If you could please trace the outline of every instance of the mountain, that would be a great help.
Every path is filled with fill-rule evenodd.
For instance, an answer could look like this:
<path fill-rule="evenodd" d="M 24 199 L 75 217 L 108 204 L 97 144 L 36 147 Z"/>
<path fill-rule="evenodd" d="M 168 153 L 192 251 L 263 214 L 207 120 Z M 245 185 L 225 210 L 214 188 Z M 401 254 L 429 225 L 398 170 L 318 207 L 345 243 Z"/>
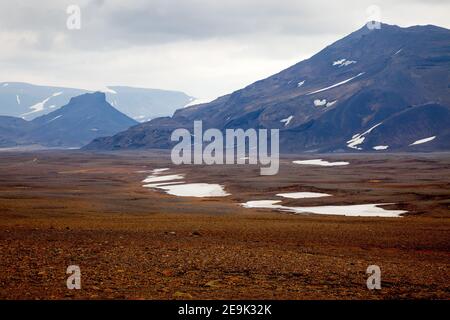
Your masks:
<path fill-rule="evenodd" d="M 6 147 L 37 144 L 49 147 L 80 147 L 98 137 L 112 135 L 127 129 L 132 126 L 138 123 L 114 108 L 106 101 L 106 97 L 104 93 L 97 92 L 95 93 L 86 93 L 77 97 L 71 98 L 69 103 L 61 108 L 46 115 L 41 116 L 31 121 L 27 121 L 20 118 L 8 117 L 0 117 L 0 146 Z"/>
<path fill-rule="evenodd" d="M 21 141 L 26 141 L 25 137 L 27 130 L 31 129 L 31 124 L 27 121 L 20 118 L 13 117 L 7 116 L 0 116 L 0 147 L 13 147 L 19 145 Z"/>
<path fill-rule="evenodd" d="M 177 110 L 171 118 L 160 118 L 131 128 L 112 137 L 100 138 L 93 141 L 84 149 L 103 150 L 152 148 L 171 148 L 170 134 L 174 128 L 192 128 L 194 120 L 203 120 L 203 128 L 217 128 L 223 130 L 229 128 L 280 128 L 280 147 L 282 152 L 353 152 L 391 150 L 422 151 L 450 150 L 450 30 L 430 25 L 404 28 L 383 23 L 380 29 L 370 30 L 364 27 L 327 47 L 314 56 L 272 76 L 208 103 Z M 410 144 L 427 138 L 427 143 Z"/>
<path fill-rule="evenodd" d="M 54 111 L 67 104 L 71 98 L 78 96 L 82 94 L 92 92 L 87 90 L 61 87 L 41 86 L 16 82 L 5 82 L 0 84 L 0 115 L 20 117 L 26 120 L 32 120 L 40 116 Z M 149 120 L 158 117 L 172 115 L 174 111 L 187 105 L 195 99 L 182 92 L 164 90 L 118 86 L 109 86 L 104 89 L 107 101 L 120 111 L 132 118 L 141 122 Z"/>
<path fill-rule="evenodd" d="M 107 100 L 116 108 L 120 111 L 126 114 L 137 121 L 144 122 L 158 117 L 171 116 L 177 109 L 182 108 L 189 104 L 194 98 L 189 96 L 182 92 L 154 89 L 140 88 L 121 86 L 109 86 L 108 88 L 110 91 L 106 93 Z"/>
<path fill-rule="evenodd" d="M 26 83 L 12 82 L 0 83 L 0 114 L 6 116 L 20 117 L 26 120 L 30 120 L 47 113 L 51 112 L 64 105 L 67 104 L 70 98 L 86 93 L 87 91 L 78 89 L 46 86 L 39 86 Z"/>

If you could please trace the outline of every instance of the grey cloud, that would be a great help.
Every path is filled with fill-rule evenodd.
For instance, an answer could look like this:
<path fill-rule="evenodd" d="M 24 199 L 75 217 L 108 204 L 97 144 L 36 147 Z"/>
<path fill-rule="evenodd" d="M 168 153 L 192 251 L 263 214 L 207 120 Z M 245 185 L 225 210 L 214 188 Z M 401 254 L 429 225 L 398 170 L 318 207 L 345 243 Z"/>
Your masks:
<path fill-rule="evenodd" d="M 0 53 L 0 66 L 4 77 L 1 81 L 37 81 L 48 84 L 77 86 L 85 88 L 113 83 L 183 90 L 192 95 L 203 97 L 212 97 L 227 93 L 278 71 L 311 55 L 330 43 L 363 26 L 367 19 L 366 10 L 373 3 L 379 6 L 382 11 L 381 20 L 392 24 L 409 25 L 430 23 L 450 27 L 448 16 L 450 5 L 448 0 L 421 1 L 417 0 L 352 0 L 340 1 L 318 0 L 142 0 L 10 0 L 0 2 L 0 39 L 2 46 Z M 82 30 L 70 31 L 66 28 L 66 7 L 75 3 L 81 6 Z"/>
<path fill-rule="evenodd" d="M 84 49 L 99 49 L 127 45 L 148 45 L 185 40 L 201 40 L 215 38 L 243 37 L 258 34 L 275 35 L 279 34 L 302 35 L 319 35 L 324 33 L 344 31 L 348 25 L 341 18 L 347 12 L 336 2 L 320 0 L 313 1 L 283 0 L 285 1 L 257 0 L 238 1 L 234 0 L 223 1 L 197 0 L 115 1 L 111 0 L 81 1 L 82 17 L 82 29 L 76 32 L 65 30 L 66 15 L 65 10 L 72 1 L 47 1 L 38 2 L 22 1 L 2 5 L 0 25 L 5 30 L 25 30 L 37 33 L 44 43 L 47 38 L 63 32 L 69 40 L 67 44 Z M 361 7 L 361 1 L 354 0 L 352 6 L 357 2 Z M 40 45 L 44 48 L 52 43 L 47 40 L 47 45 Z"/>

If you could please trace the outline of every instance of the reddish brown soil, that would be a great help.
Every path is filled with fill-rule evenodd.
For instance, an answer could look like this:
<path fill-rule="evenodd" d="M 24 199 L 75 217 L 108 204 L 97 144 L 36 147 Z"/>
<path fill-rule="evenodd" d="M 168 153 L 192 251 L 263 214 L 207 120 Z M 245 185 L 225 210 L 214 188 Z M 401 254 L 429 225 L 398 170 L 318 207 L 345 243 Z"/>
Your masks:
<path fill-rule="evenodd" d="M 203 299 L 384 299 L 407 298 L 450 299 L 450 155 L 408 155 L 322 156 L 327 159 L 348 160 L 352 164 L 347 167 L 302 167 L 291 163 L 296 157 L 283 158 L 280 174 L 272 177 L 261 177 L 257 166 L 175 167 L 172 171 L 186 174 L 188 181 L 222 183 L 232 195 L 226 198 L 204 199 L 175 197 L 143 188 L 140 181 L 147 175 L 136 171 L 172 166 L 165 152 L 96 155 L 77 152 L 36 152 L 32 153 L 0 153 L 0 299 L 65 299 L 69 298 L 162 299 L 184 298 Z M 239 202 L 261 199 L 271 199 L 281 191 L 313 191 L 331 193 L 334 197 L 283 201 L 289 205 L 304 205 L 382 203 L 396 203 L 388 208 L 409 210 L 409 214 L 400 219 L 362 218 L 289 214 L 266 210 L 243 209 Z M 366 288 L 366 268 L 370 265 L 380 265 L 382 272 L 382 290 L 371 291 Z M 79 265 L 82 273 L 82 290 L 68 290 L 66 286 L 66 269 L 68 265 Z"/>

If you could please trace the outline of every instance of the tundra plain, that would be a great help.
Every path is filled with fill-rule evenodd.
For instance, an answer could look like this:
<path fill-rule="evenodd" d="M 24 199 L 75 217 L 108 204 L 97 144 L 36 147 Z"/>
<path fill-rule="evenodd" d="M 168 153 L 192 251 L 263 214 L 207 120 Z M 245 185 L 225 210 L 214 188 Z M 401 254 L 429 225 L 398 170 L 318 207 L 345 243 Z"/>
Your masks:
<path fill-rule="evenodd" d="M 108 153 L 91 153 L 71 150 L 59 151 L 0 152 L 0 299 L 450 299 L 450 154 L 364 154 L 290 155 L 281 157 L 279 175 L 261 177 L 258 166 L 243 165 L 215 166 L 173 166 L 169 154 L 163 151 Z M 384 208 L 409 211 L 400 218 L 350 217 L 334 215 L 297 214 L 267 209 L 244 208 L 241 203 L 267 199 L 280 200 L 284 206 L 302 207 L 388 203 Z M 183 174 L 185 183 L 210 183 L 222 185 L 229 195 L 224 197 L 200 198 L 172 196 L 159 189 L 144 188 L 142 182 L 153 169 L 170 168 L 170 174 Z M 379 265 L 382 272 L 382 290 L 368 290 L 366 269 L 370 265 Z M 81 270 L 81 290 L 69 290 L 66 286 L 66 267 L 77 264 Z M 345 166 L 303 166 L 292 162 L 319 158 L 329 161 L 350 162 Z M 312 198 L 283 198 L 275 195 L 299 192 L 323 193 L 331 196 Z"/>

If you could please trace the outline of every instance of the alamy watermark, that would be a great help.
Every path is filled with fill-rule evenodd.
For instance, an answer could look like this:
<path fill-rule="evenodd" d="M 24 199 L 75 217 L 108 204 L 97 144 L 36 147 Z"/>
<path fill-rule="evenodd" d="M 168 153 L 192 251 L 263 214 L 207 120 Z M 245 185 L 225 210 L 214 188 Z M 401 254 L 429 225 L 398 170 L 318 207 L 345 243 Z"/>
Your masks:
<path fill-rule="evenodd" d="M 370 5 L 366 10 L 366 12 L 368 16 L 368 21 L 366 25 L 369 30 L 380 29 L 381 29 L 381 26 L 382 12 L 380 7 L 376 5 Z"/>
<path fill-rule="evenodd" d="M 261 164 L 260 175 L 277 175 L 279 168 L 279 129 L 270 129 L 270 138 L 268 129 L 225 129 L 225 137 L 221 130 L 212 128 L 207 129 L 204 133 L 202 121 L 194 121 L 193 134 L 188 129 L 180 128 L 173 131 L 171 137 L 171 141 L 178 142 L 173 148 L 171 154 L 172 162 L 177 165 L 184 164 L 202 164 L 211 165 L 215 164 L 219 165 L 226 164 L 250 164 L 254 165 Z"/>
<path fill-rule="evenodd" d="M 68 289 L 70 290 L 77 289 L 77 290 L 81 289 L 81 270 L 79 266 L 75 265 L 69 265 L 66 270 L 66 274 L 67 274 L 71 275 L 67 278 L 66 284 Z"/>
<path fill-rule="evenodd" d="M 68 30 L 80 30 L 81 28 L 81 8 L 77 5 L 71 5 L 67 7 L 66 12 L 68 15 L 68 17 L 66 21 L 66 26 Z"/>
<path fill-rule="evenodd" d="M 376 290 L 374 289 L 380 290 L 381 288 L 381 270 L 379 266 L 375 265 L 371 265 L 367 268 L 366 273 L 370 275 L 367 280 L 366 284 L 368 289 L 371 290 Z"/>

